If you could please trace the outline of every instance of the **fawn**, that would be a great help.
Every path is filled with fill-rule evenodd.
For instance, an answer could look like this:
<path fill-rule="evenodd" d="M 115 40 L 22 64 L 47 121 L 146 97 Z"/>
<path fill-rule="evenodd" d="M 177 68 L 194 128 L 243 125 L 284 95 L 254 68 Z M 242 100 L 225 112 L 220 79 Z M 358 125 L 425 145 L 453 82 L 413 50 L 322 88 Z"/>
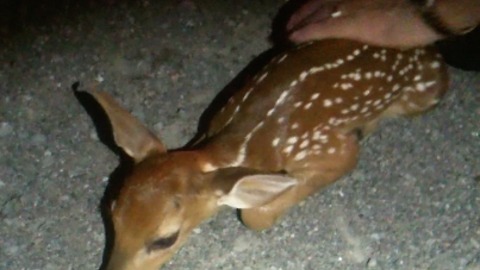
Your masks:
<path fill-rule="evenodd" d="M 448 86 L 446 67 L 433 48 L 420 48 L 405 50 L 379 48 L 348 40 L 332 39 L 299 45 L 276 56 L 254 77 L 237 90 L 212 119 L 201 140 L 186 149 L 168 151 L 159 139 L 128 112 L 116 103 L 111 96 L 103 92 L 91 92 L 106 113 L 112 125 L 115 141 L 133 160 L 135 165 L 111 207 L 111 211 L 115 234 L 114 245 L 108 266 L 108 270 L 157 269 L 179 249 L 193 229 L 204 220 L 212 216 L 223 205 L 241 209 L 241 218 L 245 225 L 256 230 L 268 229 L 288 209 L 313 193 L 351 171 L 356 166 L 360 135 L 370 133 L 382 118 L 418 114 L 431 108 L 438 103 Z"/>

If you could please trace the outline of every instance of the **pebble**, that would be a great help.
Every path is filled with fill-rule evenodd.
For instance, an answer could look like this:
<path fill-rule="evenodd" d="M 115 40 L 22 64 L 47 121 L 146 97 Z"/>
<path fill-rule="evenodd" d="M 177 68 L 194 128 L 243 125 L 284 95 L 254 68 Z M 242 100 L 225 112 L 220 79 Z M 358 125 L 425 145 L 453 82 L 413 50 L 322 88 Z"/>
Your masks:
<path fill-rule="evenodd" d="M 96 131 L 92 131 L 89 136 L 90 138 L 91 139 L 95 141 L 99 141 L 98 135 Z"/>
<path fill-rule="evenodd" d="M 48 151 L 48 150 L 44 152 L 44 155 L 42 159 L 42 165 L 45 169 L 45 167 L 50 167 L 55 161 L 53 156 L 52 155 L 51 151 Z"/>
<path fill-rule="evenodd" d="M 59 267 L 54 264 L 53 264 L 49 262 L 49 263 L 46 264 L 43 269 L 48 270 L 55 270 L 60 269 Z"/>
<path fill-rule="evenodd" d="M 370 236 L 371 238 L 377 241 L 381 240 L 381 239 L 385 237 L 381 234 L 379 233 L 372 233 Z"/>
<path fill-rule="evenodd" d="M 104 77 L 100 74 L 98 74 L 95 79 L 97 82 L 102 83 L 104 81 Z"/>
<path fill-rule="evenodd" d="M 41 134 L 35 134 L 34 136 L 33 134 L 32 140 L 31 138 L 33 144 L 34 144 L 38 145 L 43 144 L 45 143 L 47 139 L 45 135 Z"/>
<path fill-rule="evenodd" d="M 5 137 L 7 136 L 13 132 L 13 128 L 11 124 L 7 122 L 2 122 L 0 125 L 0 139 L 1 137 Z"/>
<path fill-rule="evenodd" d="M 5 253 L 9 254 L 9 255 L 13 256 L 17 254 L 19 250 L 19 247 L 15 245 L 8 245 L 4 247 L 5 249 Z"/>
<path fill-rule="evenodd" d="M 164 124 L 161 122 L 157 122 L 159 123 L 154 124 L 153 128 L 155 132 L 157 132 L 158 135 L 164 128 Z"/>
<path fill-rule="evenodd" d="M 373 268 L 377 266 L 377 260 L 373 258 L 370 258 L 367 262 L 367 267 L 369 268 Z"/>
<path fill-rule="evenodd" d="M 251 237 L 244 235 L 243 235 L 236 238 L 233 244 L 233 251 L 234 253 L 241 252 L 245 251 L 251 248 L 252 245 L 255 245 L 255 239 L 252 239 Z"/>

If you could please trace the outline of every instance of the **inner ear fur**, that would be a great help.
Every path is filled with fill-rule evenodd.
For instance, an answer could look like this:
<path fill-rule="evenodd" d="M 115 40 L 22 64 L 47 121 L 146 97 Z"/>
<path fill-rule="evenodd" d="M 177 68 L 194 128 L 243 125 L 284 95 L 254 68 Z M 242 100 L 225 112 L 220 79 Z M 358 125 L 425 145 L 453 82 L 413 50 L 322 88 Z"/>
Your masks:
<path fill-rule="evenodd" d="M 115 143 L 124 150 L 126 154 L 133 158 L 136 163 L 140 162 L 150 155 L 162 153 L 166 153 L 166 148 L 157 136 L 147 128 L 136 118 L 129 112 L 121 106 L 107 93 L 98 91 L 90 91 L 90 93 L 101 106 L 107 115 L 112 126 Z"/>
<path fill-rule="evenodd" d="M 240 167 L 235 168 L 219 169 L 212 180 L 212 187 L 215 193 L 219 196 L 217 201 L 218 205 L 227 205 L 231 207 L 242 209 L 257 207 L 264 205 L 272 201 L 294 186 L 298 184 L 297 180 L 282 172 L 268 172 Z"/>

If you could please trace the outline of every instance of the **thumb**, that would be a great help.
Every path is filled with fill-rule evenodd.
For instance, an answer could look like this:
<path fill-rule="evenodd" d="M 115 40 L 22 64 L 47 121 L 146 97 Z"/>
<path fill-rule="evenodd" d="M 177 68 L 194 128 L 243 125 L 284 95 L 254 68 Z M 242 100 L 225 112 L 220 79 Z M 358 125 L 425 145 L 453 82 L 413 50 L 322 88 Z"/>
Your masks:
<path fill-rule="evenodd" d="M 312 0 L 303 5 L 300 9 L 293 13 L 286 26 L 287 31 L 294 31 L 303 27 L 311 23 L 319 22 L 324 21 L 329 19 L 332 13 L 337 9 L 336 4 L 337 1 L 320 0 Z"/>
<path fill-rule="evenodd" d="M 352 23 L 354 23 L 353 18 L 347 17 L 339 17 L 327 21 L 311 23 L 293 32 L 289 36 L 290 40 L 296 43 L 306 42 L 306 41 L 323 39 L 328 38 L 354 38 L 355 34 L 350 32 L 354 29 Z"/>

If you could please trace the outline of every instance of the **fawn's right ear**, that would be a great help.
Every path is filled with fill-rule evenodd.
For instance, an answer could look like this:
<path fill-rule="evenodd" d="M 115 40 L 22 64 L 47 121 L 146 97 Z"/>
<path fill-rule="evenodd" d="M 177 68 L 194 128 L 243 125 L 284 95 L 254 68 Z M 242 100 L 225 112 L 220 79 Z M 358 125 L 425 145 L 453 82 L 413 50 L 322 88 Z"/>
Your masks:
<path fill-rule="evenodd" d="M 165 153 L 166 149 L 160 140 L 136 118 L 130 113 L 119 105 L 110 95 L 104 92 L 92 91 L 90 93 L 101 106 L 106 113 L 111 123 L 113 131 L 114 139 L 117 145 L 123 149 L 129 156 L 133 158 L 136 163 L 140 162 L 148 156 L 155 153 Z"/>
<path fill-rule="evenodd" d="M 259 207 L 269 203 L 293 187 L 298 185 L 298 180 L 285 174 L 264 172 L 253 169 L 240 167 L 231 167 L 218 170 L 212 173 L 214 177 L 211 185 L 218 195 L 217 205 L 226 205 L 234 208 L 245 209 Z"/>

